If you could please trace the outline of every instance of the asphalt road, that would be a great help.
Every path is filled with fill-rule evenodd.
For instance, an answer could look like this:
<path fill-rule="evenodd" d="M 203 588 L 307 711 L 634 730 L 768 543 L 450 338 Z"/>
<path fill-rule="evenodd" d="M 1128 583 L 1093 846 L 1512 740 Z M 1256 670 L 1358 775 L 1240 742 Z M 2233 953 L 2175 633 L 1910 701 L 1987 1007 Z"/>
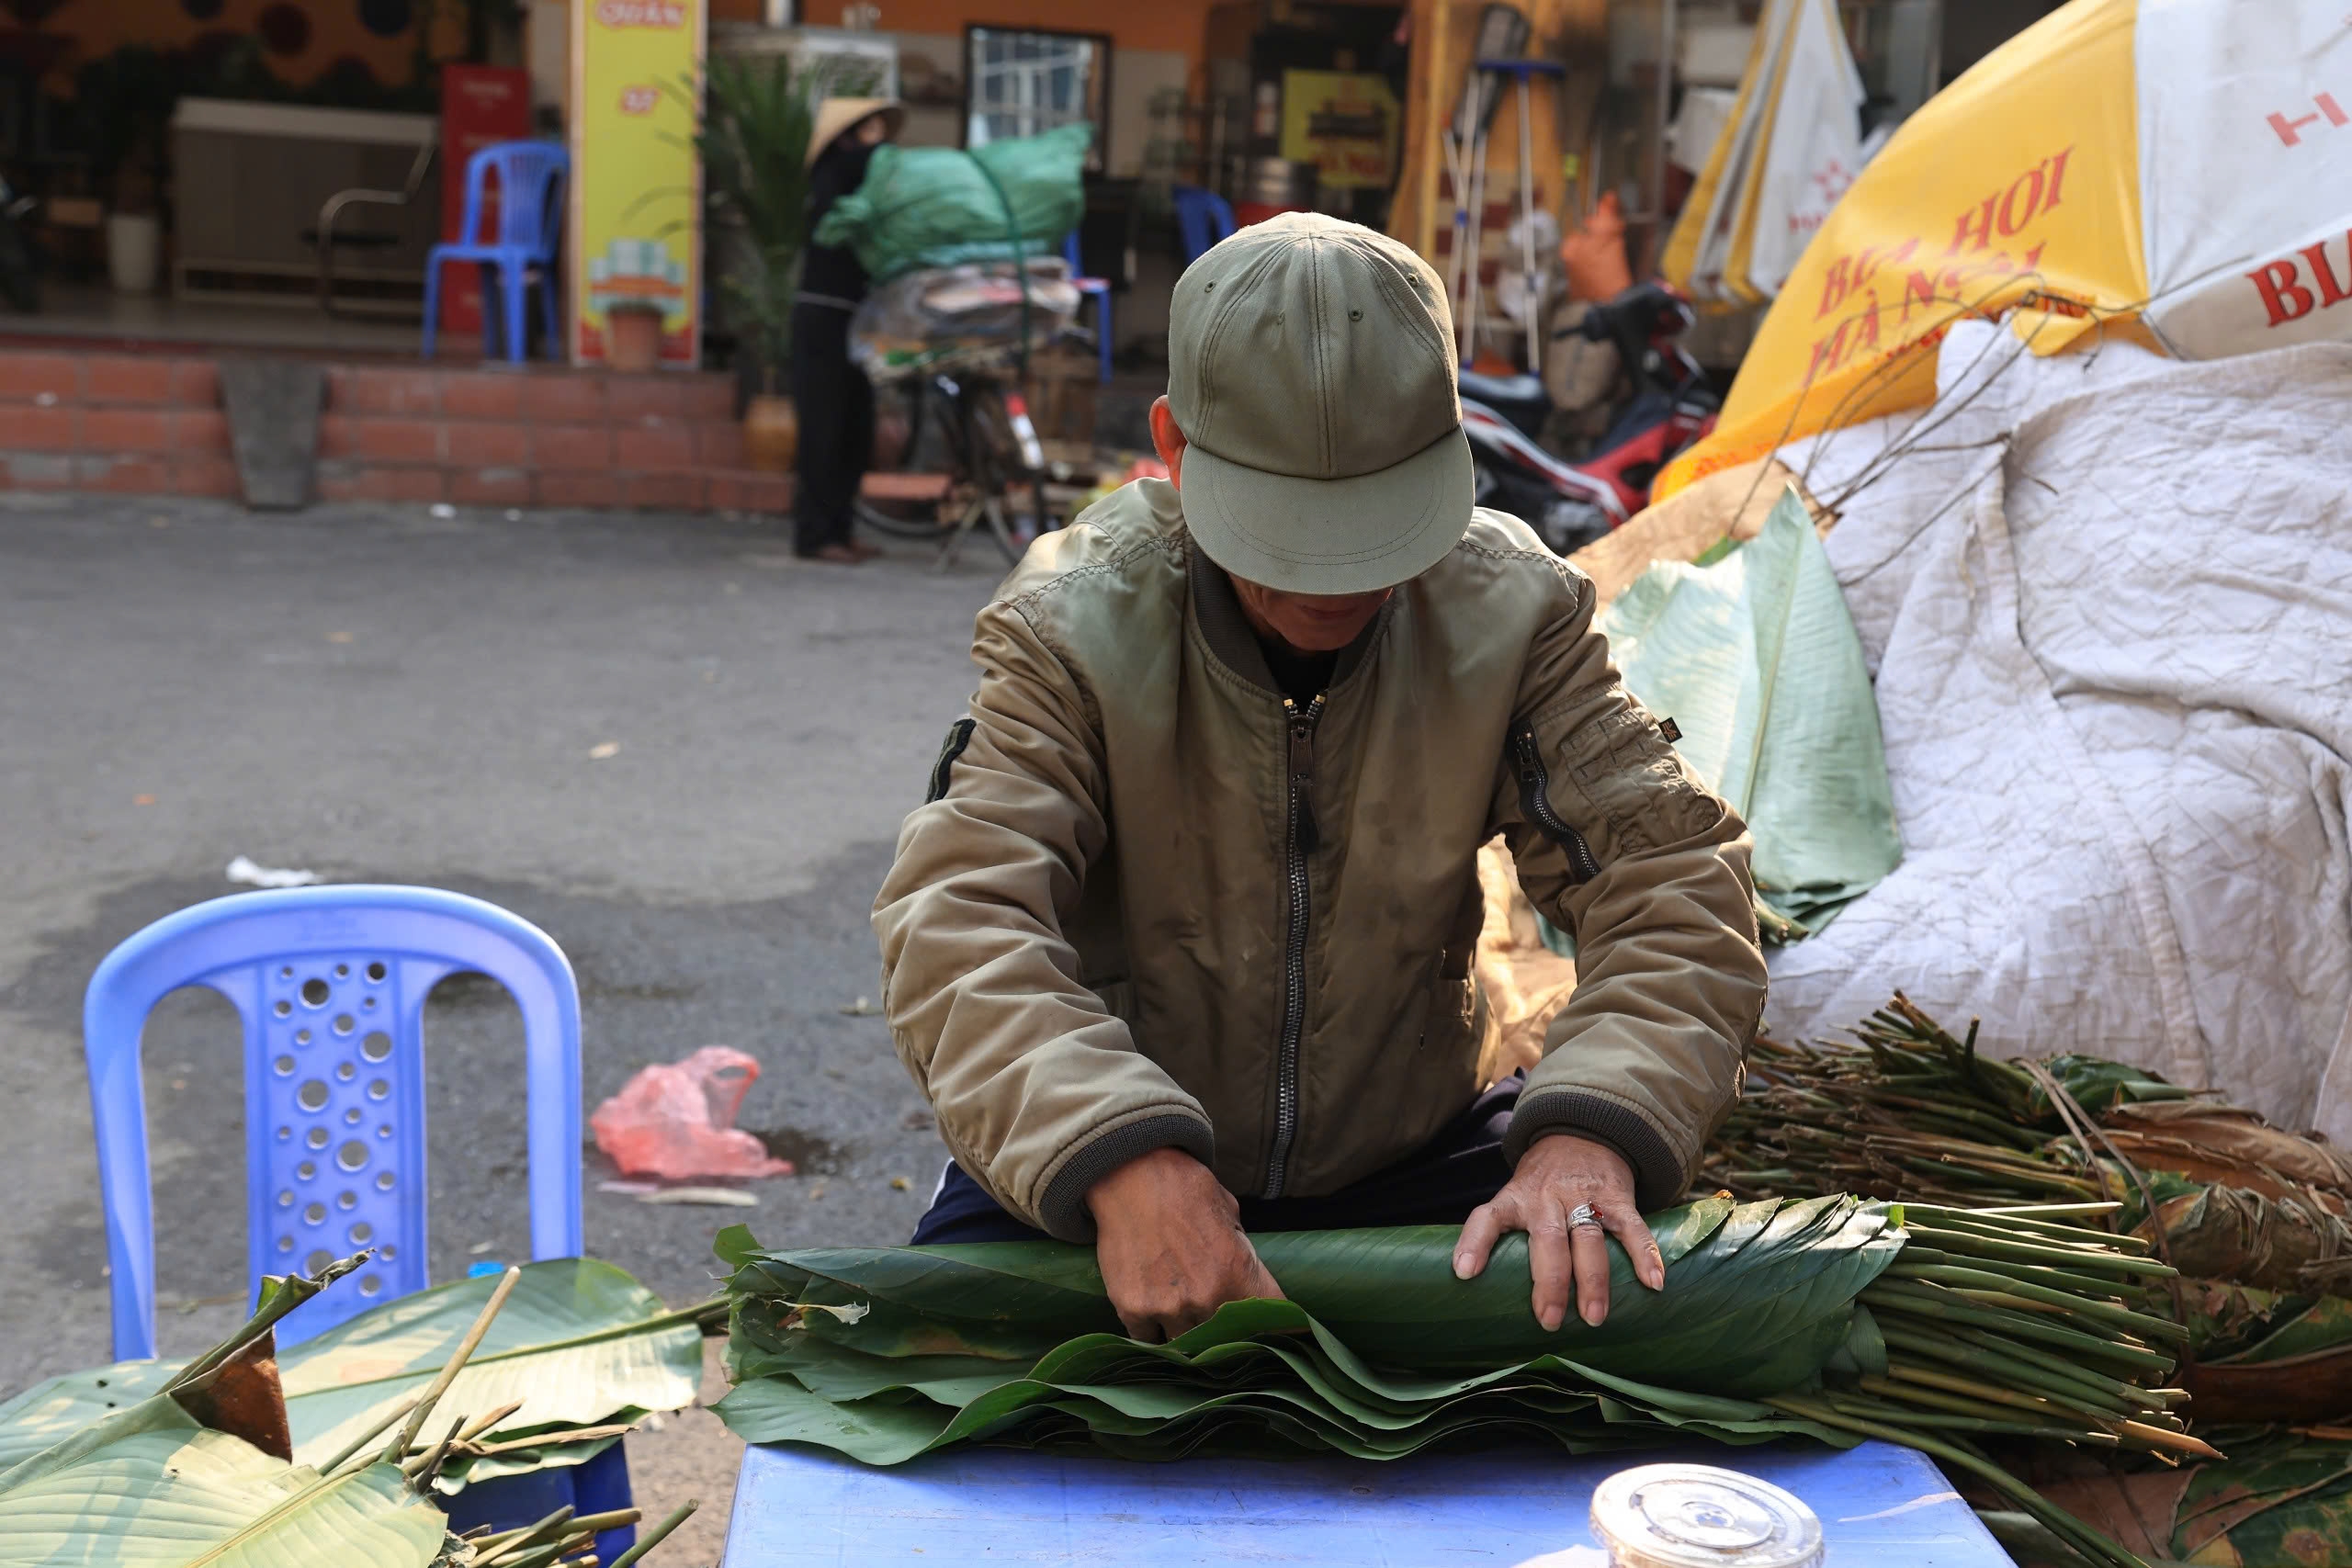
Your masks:
<path fill-rule="evenodd" d="M 428 884 L 489 897 L 549 931 L 581 979 L 586 1100 L 594 1106 L 639 1066 L 718 1042 L 751 1052 L 764 1068 L 740 1117 L 801 1174 L 755 1184 L 756 1210 L 656 1206 L 596 1190 L 612 1168 L 589 1154 L 586 1245 L 679 1303 L 709 1292 L 714 1230 L 741 1218 L 765 1242 L 870 1244 L 905 1237 L 944 1156 L 877 1018 L 844 1012 L 878 989 L 867 911 L 899 827 L 972 682 L 967 634 L 1001 566 L 983 547 L 945 575 L 916 550 L 854 570 L 794 560 L 773 520 L 465 512 L 437 519 L 421 507 L 334 506 L 273 517 L 219 503 L 5 495 L 0 495 L 0 1397 L 40 1377 L 110 1359 L 104 1245 L 78 1019 L 83 987 L 107 951 L 158 916 L 237 889 L 223 874 L 233 856 L 350 880 Z M 145 1038 L 164 1354 L 200 1348 L 238 1320 L 245 1280 L 241 1047 L 233 1011 L 210 993 L 180 993 L 157 1010 Z M 527 1253 L 520 1017 L 495 986 L 460 976 L 437 988 L 426 1016 L 434 1276 Z M 712 1418 L 695 1412 L 641 1446 L 639 1495 L 693 1490 L 722 1506 L 732 1458 Z M 682 1568 L 715 1560 L 718 1516 L 656 1557 Z"/>

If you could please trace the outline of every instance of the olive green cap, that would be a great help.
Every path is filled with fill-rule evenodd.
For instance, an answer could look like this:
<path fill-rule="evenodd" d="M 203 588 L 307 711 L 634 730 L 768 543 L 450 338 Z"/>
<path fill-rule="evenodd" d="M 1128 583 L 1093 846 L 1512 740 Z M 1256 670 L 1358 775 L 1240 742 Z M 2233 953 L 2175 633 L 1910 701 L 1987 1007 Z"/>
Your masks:
<path fill-rule="evenodd" d="M 1239 231 L 1195 259 L 1176 284 L 1169 329 L 1170 411 L 1187 440 L 1179 475 L 1186 525 L 1207 557 L 1233 575 L 1282 591 L 1329 596 L 1363 592 L 1404 582 L 1438 563 L 1465 534 L 1475 501 L 1472 459 L 1461 425 L 1450 314 L 1439 277 L 1410 248 L 1373 230 L 1323 215 L 1289 213 Z"/>

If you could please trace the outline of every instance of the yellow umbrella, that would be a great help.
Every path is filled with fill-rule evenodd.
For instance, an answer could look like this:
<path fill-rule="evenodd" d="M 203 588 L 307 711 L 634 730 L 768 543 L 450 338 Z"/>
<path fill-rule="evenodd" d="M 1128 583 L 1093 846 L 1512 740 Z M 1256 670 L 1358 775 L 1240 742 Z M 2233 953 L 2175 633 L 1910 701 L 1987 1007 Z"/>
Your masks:
<path fill-rule="evenodd" d="M 1937 345 L 1955 320 L 2004 317 L 2038 355 L 2117 332 L 2180 358 L 2211 358 L 2318 339 L 2352 338 L 2352 27 L 2339 0 L 2075 0 L 1999 48 L 1916 113 L 1860 175 L 1810 243 L 1762 324 L 1713 434 L 1660 473 L 1656 499 L 1800 437 L 1932 401 Z"/>
<path fill-rule="evenodd" d="M 1859 114 L 1866 91 L 1842 33 L 1835 0 L 1768 0 L 1757 25 L 1737 96 L 1664 249 L 1659 270 L 1697 300 L 1757 304 L 1775 297 L 1798 259 L 1807 235 L 1823 220 L 1860 164 Z"/>

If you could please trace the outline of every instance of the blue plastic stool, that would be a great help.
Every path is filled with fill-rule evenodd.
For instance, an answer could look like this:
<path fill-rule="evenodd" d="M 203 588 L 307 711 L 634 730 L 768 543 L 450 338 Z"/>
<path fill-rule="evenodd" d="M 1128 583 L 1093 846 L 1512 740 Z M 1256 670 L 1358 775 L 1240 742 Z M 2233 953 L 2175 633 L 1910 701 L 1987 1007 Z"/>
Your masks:
<path fill-rule="evenodd" d="M 483 266 L 485 304 L 498 298 L 507 360 L 525 361 L 526 292 L 535 283 L 540 289 L 549 345 L 560 344 L 555 255 L 562 226 L 563 189 L 570 164 L 565 148 L 544 141 L 514 141 L 481 148 L 467 161 L 460 241 L 434 244 L 426 257 L 422 355 L 432 358 L 435 350 L 440 286 L 444 263 L 474 262 Z M 499 197 L 496 238 L 487 242 L 479 239 L 486 174 L 496 169 Z M 484 352 L 486 358 L 499 352 L 488 310 L 484 312 Z"/>
<path fill-rule="evenodd" d="M 157 1001 L 184 986 L 207 986 L 235 1005 L 244 1024 L 249 1277 L 316 1269 L 334 1257 L 373 1247 L 370 1264 L 277 1325 L 279 1344 L 300 1343 L 378 1303 L 429 1284 L 422 1014 L 428 991 L 450 973 L 478 971 L 502 983 L 520 1005 L 526 1032 L 531 1242 L 534 1258 L 579 1257 L 582 1252 L 581 1068 L 578 994 L 570 964 L 550 938 L 525 920 L 483 900 L 426 887 L 349 885 L 246 893 L 201 903 L 157 921 L 120 943 L 99 965 L 85 994 L 84 1027 L 110 1265 L 114 1355 L 122 1360 L 155 1355 L 153 1209 L 141 1065 L 141 1031 Z M 628 1506 L 629 1492 L 622 1444 L 555 1475 L 576 1491 L 582 1514 Z M 635 1537 L 629 1529 L 599 1537 L 606 1562 Z M 504 1482 L 481 1483 L 486 1506 Z M 529 1524 L 548 1508 L 508 1521 Z"/>
<path fill-rule="evenodd" d="M 1179 184 L 1171 186 L 1171 196 L 1183 253 L 1183 262 L 1186 266 L 1216 243 L 1235 232 L 1237 225 L 1232 209 L 1225 198 L 1205 188 Z"/>
<path fill-rule="evenodd" d="M 1107 383 L 1113 377 L 1113 312 L 1110 279 L 1082 276 L 1079 232 L 1073 230 L 1066 238 L 1063 250 L 1072 281 L 1082 297 L 1093 299 L 1096 308 L 1095 327 L 1098 347 L 1100 381 Z"/>

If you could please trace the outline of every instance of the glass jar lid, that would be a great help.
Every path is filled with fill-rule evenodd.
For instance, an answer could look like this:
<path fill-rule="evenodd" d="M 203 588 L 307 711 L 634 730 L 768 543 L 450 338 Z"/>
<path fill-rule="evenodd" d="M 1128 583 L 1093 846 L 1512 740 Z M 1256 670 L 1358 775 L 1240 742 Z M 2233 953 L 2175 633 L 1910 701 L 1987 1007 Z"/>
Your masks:
<path fill-rule="evenodd" d="M 1611 1551 L 1614 1568 L 1814 1568 L 1823 1561 L 1824 1544 L 1819 1520 L 1803 1502 L 1781 1488 L 1734 1471 L 1695 1464 L 1668 1463 L 1637 1467 L 1611 1475 L 1594 1491 L 1590 1522 L 1596 1538 Z"/>

